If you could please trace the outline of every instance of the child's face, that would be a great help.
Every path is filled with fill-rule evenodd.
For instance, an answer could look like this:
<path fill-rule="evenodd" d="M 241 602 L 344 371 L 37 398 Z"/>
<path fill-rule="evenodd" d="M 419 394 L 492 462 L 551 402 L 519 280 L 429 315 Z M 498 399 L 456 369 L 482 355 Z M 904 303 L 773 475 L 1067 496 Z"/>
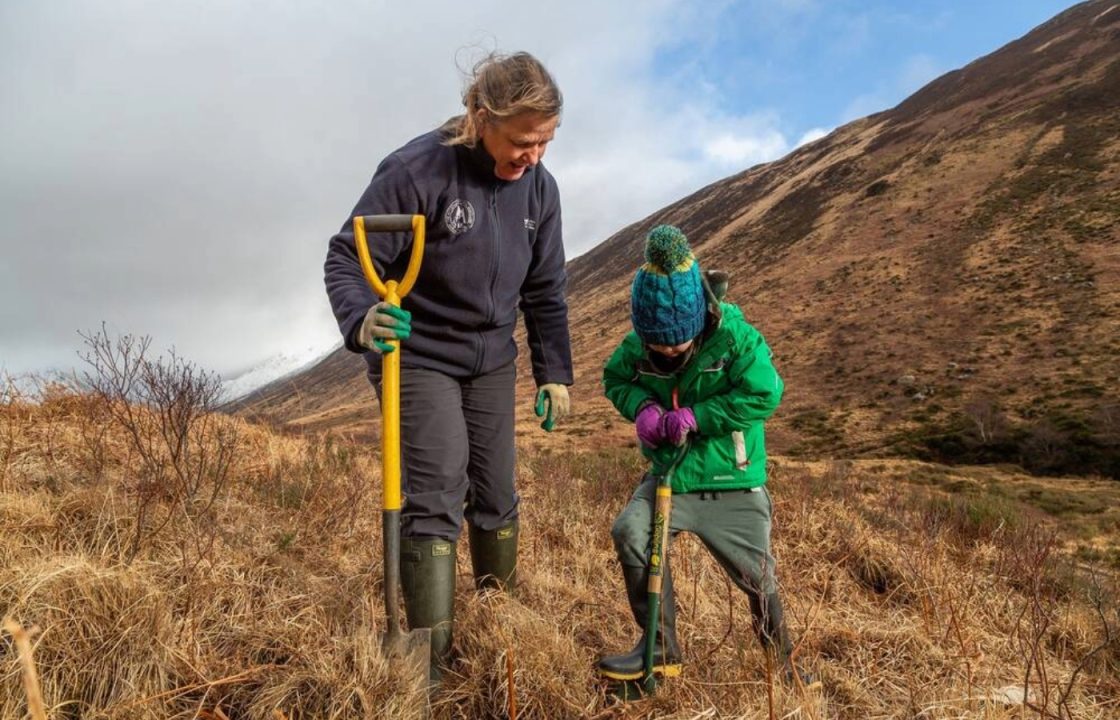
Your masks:
<path fill-rule="evenodd" d="M 663 345 L 649 344 L 648 347 L 655 352 L 666 357 L 671 358 L 675 357 L 689 350 L 693 343 L 693 339 L 681 344 L 672 346 Z"/>

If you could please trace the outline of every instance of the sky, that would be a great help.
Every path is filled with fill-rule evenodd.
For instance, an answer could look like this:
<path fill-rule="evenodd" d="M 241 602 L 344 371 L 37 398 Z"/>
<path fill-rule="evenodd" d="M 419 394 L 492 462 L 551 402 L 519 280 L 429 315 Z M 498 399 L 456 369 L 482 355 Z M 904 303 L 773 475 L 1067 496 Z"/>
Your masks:
<path fill-rule="evenodd" d="M 1041 0 L 915 0 L 911 2 L 820 0 L 570 0 L 548 3 L 473 0 L 469 3 L 358 1 L 168 0 L 0 0 L 0 376 L 80 368 L 81 330 L 149 335 L 157 352 L 173 348 L 182 357 L 227 378 L 269 358 L 325 351 L 340 341 L 321 278 L 328 239 L 345 221 L 381 158 L 460 111 L 466 71 L 486 52 L 528 50 L 548 65 L 565 95 L 563 121 L 544 161 L 560 185 L 568 258 L 587 251 L 623 227 L 720 178 L 774 160 L 852 120 L 890 108 L 928 82 L 1025 34 L 1072 3 Z"/>

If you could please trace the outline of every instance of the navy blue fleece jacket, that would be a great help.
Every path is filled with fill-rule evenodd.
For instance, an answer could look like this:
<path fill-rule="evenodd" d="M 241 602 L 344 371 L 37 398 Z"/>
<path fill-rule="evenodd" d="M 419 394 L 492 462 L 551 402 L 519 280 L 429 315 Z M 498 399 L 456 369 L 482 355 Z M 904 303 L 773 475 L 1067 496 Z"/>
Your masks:
<path fill-rule="evenodd" d="M 558 190 L 553 176 L 539 164 L 511 183 L 494 176 L 494 161 L 480 143 L 474 148 L 442 145 L 442 128 L 416 138 L 384 159 L 341 230 L 330 240 L 324 273 L 327 292 L 347 349 L 365 354 L 371 379 L 380 376 L 380 356 L 356 344 L 357 332 L 369 308 L 379 300 L 363 276 L 356 253 L 351 218 L 357 215 L 388 214 L 423 214 L 426 218 L 426 244 L 418 280 L 401 305 L 412 313 L 412 336 L 402 344 L 402 365 L 434 369 L 455 377 L 468 377 L 499 368 L 517 357 L 513 335 L 519 307 L 524 314 L 535 382 L 572 384 L 572 368 L 565 293 L 566 278 Z M 411 233 L 378 233 L 368 235 L 372 261 L 383 280 L 403 278 L 411 247 Z"/>

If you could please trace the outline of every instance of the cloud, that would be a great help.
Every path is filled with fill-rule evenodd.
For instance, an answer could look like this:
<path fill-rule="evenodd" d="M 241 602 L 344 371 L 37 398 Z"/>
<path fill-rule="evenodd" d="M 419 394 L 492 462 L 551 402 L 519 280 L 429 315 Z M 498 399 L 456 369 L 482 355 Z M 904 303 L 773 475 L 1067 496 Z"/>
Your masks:
<path fill-rule="evenodd" d="M 831 129 L 819 128 L 813 128 L 803 133 L 803 134 L 796 144 L 796 147 L 800 147 L 827 136 L 831 131 Z"/>
<path fill-rule="evenodd" d="M 255 3 L 231 2 L 204 12 L 196 3 L 126 1 L 101 4 L 61 0 L 5 6 L 0 32 L 0 271 L 0 366 L 11 372 L 71 366 L 81 342 L 76 331 L 101 327 L 153 336 L 153 348 L 175 347 L 181 355 L 226 375 L 268 356 L 337 343 L 338 334 L 321 282 L 327 239 L 343 223 L 382 156 L 459 111 L 464 68 L 489 48 L 530 50 L 550 66 L 565 93 L 565 118 L 545 161 L 561 183 L 568 256 L 588 250 L 622 227 L 721 177 L 790 150 L 780 119 L 760 108 L 741 115 L 725 111 L 715 85 L 687 71 L 667 78 L 654 69 L 665 44 L 709 36 L 710 12 L 664 0 L 645 3 L 638 13 L 628 3 L 575 0 L 550 8 L 493 0 L 454 5 L 432 3 L 416 23 L 423 1 L 405 5 L 342 0 L 328 4 L 275 3 L 263 15 Z M 786 9 L 806 13 L 813 4 L 796 0 Z"/>
<path fill-rule="evenodd" d="M 775 130 L 769 130 L 760 134 L 748 135 L 737 135 L 730 133 L 721 133 L 704 144 L 704 156 L 718 163 L 741 168 L 770 160 L 785 154 L 789 147 L 787 141 L 781 133 Z"/>

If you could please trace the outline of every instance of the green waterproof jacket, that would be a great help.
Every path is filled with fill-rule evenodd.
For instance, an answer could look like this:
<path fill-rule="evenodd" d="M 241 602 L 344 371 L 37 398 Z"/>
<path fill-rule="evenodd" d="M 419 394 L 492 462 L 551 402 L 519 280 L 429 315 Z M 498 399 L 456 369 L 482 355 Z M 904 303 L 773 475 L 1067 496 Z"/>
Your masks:
<path fill-rule="evenodd" d="M 733 304 L 721 303 L 718 312 L 709 313 L 709 327 L 693 357 L 673 375 L 660 372 L 650 363 L 642 342 L 634 332 L 629 333 L 607 362 L 603 377 L 606 396 L 626 419 L 633 422 L 638 411 L 651 400 L 668 409 L 673 409 L 672 392 L 677 387 L 679 407 L 692 407 L 699 430 L 693 434 L 689 449 L 672 476 L 673 493 L 739 489 L 761 486 L 766 482 L 764 422 L 779 405 L 784 385 L 771 361 L 771 350 L 760 333 L 744 319 L 741 310 Z M 670 445 L 652 450 L 641 445 L 643 454 L 653 462 L 654 472 L 665 472 L 679 451 Z"/>

